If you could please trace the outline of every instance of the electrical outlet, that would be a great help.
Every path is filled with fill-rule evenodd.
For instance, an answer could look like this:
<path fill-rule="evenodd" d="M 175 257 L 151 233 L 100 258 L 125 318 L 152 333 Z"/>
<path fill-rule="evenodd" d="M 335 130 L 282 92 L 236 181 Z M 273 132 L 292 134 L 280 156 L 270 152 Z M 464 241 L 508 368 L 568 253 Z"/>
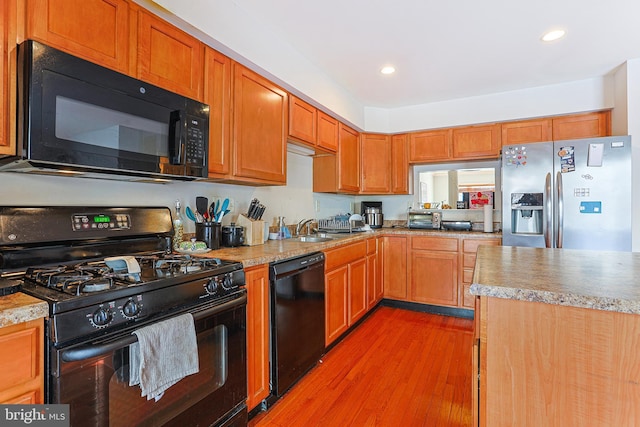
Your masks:
<path fill-rule="evenodd" d="M 235 208 L 235 203 L 234 199 L 230 198 L 229 197 L 229 201 L 228 208 L 230 212 L 234 212 Z"/>
<path fill-rule="evenodd" d="M 316 212 L 320 212 L 320 205 L 319 200 L 316 200 L 315 203 L 315 210 Z"/>

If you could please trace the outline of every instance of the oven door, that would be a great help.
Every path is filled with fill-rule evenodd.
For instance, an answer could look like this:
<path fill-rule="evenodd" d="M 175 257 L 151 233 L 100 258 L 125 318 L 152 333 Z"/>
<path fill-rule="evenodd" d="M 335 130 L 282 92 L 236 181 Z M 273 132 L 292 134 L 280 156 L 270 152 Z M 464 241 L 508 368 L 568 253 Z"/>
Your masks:
<path fill-rule="evenodd" d="M 191 311 L 194 317 L 197 336 L 200 369 L 198 373 L 186 377 L 168 389 L 159 401 L 147 400 L 141 394 L 140 386 L 129 386 L 129 345 L 136 340 L 131 331 L 97 342 L 85 343 L 58 350 L 52 350 L 51 358 L 49 403 L 70 404 L 70 422 L 72 426 L 148 426 L 171 425 L 179 426 L 223 424 L 233 417 L 233 425 L 246 425 L 246 407 L 245 402 L 247 393 L 246 360 L 246 293 L 241 298 L 214 306 L 201 306 Z"/>

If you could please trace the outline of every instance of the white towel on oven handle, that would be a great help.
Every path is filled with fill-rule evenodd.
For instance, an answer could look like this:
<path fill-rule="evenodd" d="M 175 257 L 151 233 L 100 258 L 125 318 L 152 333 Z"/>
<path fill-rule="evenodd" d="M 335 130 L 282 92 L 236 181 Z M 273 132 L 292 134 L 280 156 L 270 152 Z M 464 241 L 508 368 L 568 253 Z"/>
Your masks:
<path fill-rule="evenodd" d="M 142 396 L 151 399 L 159 400 L 167 389 L 185 377 L 199 372 L 199 366 L 197 342 L 194 319 L 191 314 L 187 313 L 176 317 L 141 328 L 133 332 L 138 338 L 138 342 L 130 345 L 130 380 L 129 385 L 140 385 Z"/>

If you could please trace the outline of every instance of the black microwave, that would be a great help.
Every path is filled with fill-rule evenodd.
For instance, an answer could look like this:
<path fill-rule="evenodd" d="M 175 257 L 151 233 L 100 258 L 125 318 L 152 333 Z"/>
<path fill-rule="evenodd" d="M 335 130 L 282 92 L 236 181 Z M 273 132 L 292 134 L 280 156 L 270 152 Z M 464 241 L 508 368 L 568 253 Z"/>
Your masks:
<path fill-rule="evenodd" d="M 208 130 L 209 107 L 205 104 L 119 73 L 32 40 L 27 40 L 20 45 L 18 51 L 18 70 L 17 159 L 6 159 L 4 170 L 22 170 L 31 172 L 72 171 L 102 178 L 144 177 L 154 179 L 194 179 L 207 177 Z"/>

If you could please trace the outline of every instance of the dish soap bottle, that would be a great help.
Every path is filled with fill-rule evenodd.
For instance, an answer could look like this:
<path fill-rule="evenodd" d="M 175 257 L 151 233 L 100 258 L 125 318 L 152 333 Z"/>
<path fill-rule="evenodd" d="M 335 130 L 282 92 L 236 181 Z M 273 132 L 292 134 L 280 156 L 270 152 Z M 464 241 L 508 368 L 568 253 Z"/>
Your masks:
<path fill-rule="evenodd" d="M 184 231 L 184 220 L 182 215 L 181 204 L 179 200 L 176 200 L 175 209 L 175 217 L 173 223 L 174 232 L 173 241 L 173 249 L 176 250 L 180 249 L 180 245 L 183 239 Z"/>

